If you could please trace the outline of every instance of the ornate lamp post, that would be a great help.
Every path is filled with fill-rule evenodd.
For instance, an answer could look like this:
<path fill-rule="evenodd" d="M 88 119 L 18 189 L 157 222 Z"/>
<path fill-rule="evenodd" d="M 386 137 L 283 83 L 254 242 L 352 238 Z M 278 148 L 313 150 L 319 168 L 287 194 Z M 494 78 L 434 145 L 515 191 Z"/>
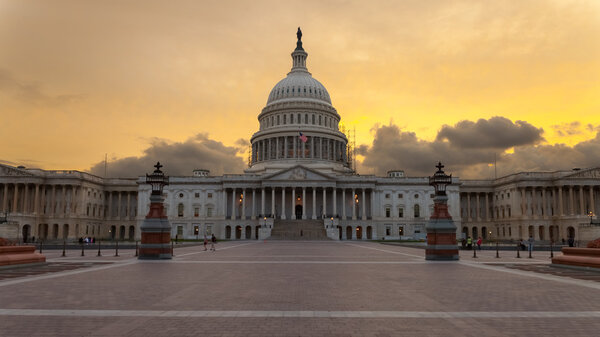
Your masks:
<path fill-rule="evenodd" d="M 164 198 L 162 194 L 164 186 L 169 184 L 169 180 L 160 169 L 162 166 L 159 162 L 154 166 L 157 169 L 150 175 L 146 174 L 146 183 L 151 184 L 150 209 L 141 226 L 141 244 L 138 259 L 172 259 L 172 252 L 170 243 L 171 235 L 171 226 L 166 215 L 164 213 Z"/>
<path fill-rule="evenodd" d="M 435 190 L 434 205 L 434 212 L 426 226 L 427 237 L 426 260 L 459 260 L 458 249 L 456 242 L 456 227 L 448 211 L 446 187 L 453 182 L 451 175 L 446 175 L 442 169 L 444 166 L 439 162 L 437 166 L 438 169 L 432 177 L 429 177 L 429 185 L 433 186 Z"/>

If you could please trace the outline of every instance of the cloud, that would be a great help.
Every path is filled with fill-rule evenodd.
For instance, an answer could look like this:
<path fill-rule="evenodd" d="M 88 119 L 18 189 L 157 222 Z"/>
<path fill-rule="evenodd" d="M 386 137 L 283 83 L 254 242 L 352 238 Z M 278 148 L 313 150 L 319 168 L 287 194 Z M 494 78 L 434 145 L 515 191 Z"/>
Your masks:
<path fill-rule="evenodd" d="M 402 131 L 397 125 L 375 126 L 373 130 L 374 138 L 371 146 L 363 145 L 358 146 L 357 152 L 365 157 L 359 168 L 382 176 L 390 169 L 404 169 L 409 176 L 427 176 L 432 174 L 436 161 L 443 161 L 448 171 L 462 178 L 491 178 L 490 165 L 496 159 L 498 176 L 524 171 L 551 171 L 569 169 L 576 167 L 600 167 L 600 131 L 595 138 L 581 142 L 571 147 L 564 144 L 537 144 L 543 139 L 537 131 L 541 130 L 526 122 L 518 121 L 511 126 L 501 117 L 494 117 L 489 120 L 480 120 L 476 123 L 469 121 L 462 121 L 454 127 L 442 128 L 434 141 L 420 140 L 414 132 Z M 504 131 L 520 139 L 514 142 L 492 129 L 487 133 L 481 131 L 486 129 L 491 125 L 500 125 Z M 468 139 L 479 142 L 479 146 L 473 146 Z M 467 135 L 456 134 L 456 130 L 463 130 Z M 504 151 L 509 148 L 515 149 L 511 153 Z M 439 136 L 442 132 L 446 136 Z M 529 138 L 529 143 L 524 142 Z"/>
<path fill-rule="evenodd" d="M 582 124 L 577 121 L 573 121 L 575 122 L 557 124 L 551 126 L 555 133 L 562 137 L 569 136 L 577 135 L 583 133 Z M 589 131 L 593 131 L 593 127 L 589 123 L 587 127 Z"/>
<path fill-rule="evenodd" d="M 194 169 L 209 169 L 212 175 L 221 175 L 225 173 L 241 173 L 245 167 L 242 159 L 236 156 L 238 148 L 227 146 L 220 142 L 209 139 L 208 135 L 200 133 L 183 142 L 170 143 L 166 140 L 154 139 L 149 147 L 144 150 L 144 154 L 139 157 L 128 157 L 115 160 L 108 163 L 107 177 L 139 177 L 150 171 L 158 160 L 164 165 L 163 171 L 168 175 L 175 176 L 191 176 Z M 91 173 L 100 176 L 104 176 L 104 162 L 98 162 L 89 169 Z"/>
<path fill-rule="evenodd" d="M 453 127 L 445 124 L 438 133 L 437 138 L 438 141 L 446 140 L 455 146 L 467 148 L 507 149 L 516 146 L 539 143 L 545 139 L 542 136 L 543 132 L 543 128 L 537 128 L 527 122 L 518 120 L 514 123 L 510 120 L 503 117 L 495 116 L 488 120 L 480 119 L 476 122 L 465 120 L 459 122 Z"/>
<path fill-rule="evenodd" d="M 32 82 L 28 83 L 15 79 L 13 75 L 8 71 L 0 68 L 0 92 L 4 91 L 10 94 L 12 98 L 25 103 L 36 105 L 49 105 L 56 106 L 65 104 L 80 99 L 84 96 L 80 94 L 72 94 L 50 95 L 44 92 L 40 83 Z"/>

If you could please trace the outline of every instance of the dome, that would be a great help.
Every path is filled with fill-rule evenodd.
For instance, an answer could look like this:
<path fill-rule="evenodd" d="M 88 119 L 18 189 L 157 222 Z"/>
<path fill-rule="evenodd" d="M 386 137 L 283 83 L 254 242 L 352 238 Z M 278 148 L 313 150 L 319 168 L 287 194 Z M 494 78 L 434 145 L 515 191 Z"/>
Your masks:
<path fill-rule="evenodd" d="M 331 106 L 331 100 L 329 94 L 323 85 L 317 80 L 313 78 L 306 67 L 306 59 L 308 55 L 302 46 L 301 36 L 303 36 L 299 28 L 297 35 L 298 39 L 296 48 L 292 53 L 293 65 L 291 70 L 287 75 L 287 77 L 278 82 L 271 91 L 268 98 L 267 106 L 272 103 L 282 101 L 315 100 L 320 102 L 324 102 Z"/>
<path fill-rule="evenodd" d="M 305 99 L 316 100 L 330 104 L 332 103 L 328 92 L 324 86 L 319 81 L 315 79 L 307 72 L 290 72 L 288 76 L 277 83 L 271 91 L 266 105 L 283 100 L 290 100 Z"/>

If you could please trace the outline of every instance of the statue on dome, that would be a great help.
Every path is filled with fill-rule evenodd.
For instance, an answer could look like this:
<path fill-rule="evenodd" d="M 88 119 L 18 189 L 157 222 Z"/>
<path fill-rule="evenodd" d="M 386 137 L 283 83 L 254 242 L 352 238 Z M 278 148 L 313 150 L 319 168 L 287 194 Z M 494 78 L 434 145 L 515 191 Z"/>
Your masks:
<path fill-rule="evenodd" d="M 297 40 L 298 38 L 296 50 L 303 50 L 301 38 L 302 36 L 302 32 L 300 28 L 301 27 L 298 27 L 297 34 Z"/>
<path fill-rule="evenodd" d="M 302 32 L 299 26 L 297 32 L 297 37 L 298 41 L 300 41 L 302 37 Z"/>

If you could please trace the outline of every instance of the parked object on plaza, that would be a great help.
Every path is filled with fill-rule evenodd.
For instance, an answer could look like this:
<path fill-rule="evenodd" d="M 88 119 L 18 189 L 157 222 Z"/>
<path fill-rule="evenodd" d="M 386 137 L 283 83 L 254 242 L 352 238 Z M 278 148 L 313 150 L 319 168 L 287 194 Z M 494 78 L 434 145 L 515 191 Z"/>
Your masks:
<path fill-rule="evenodd" d="M 150 198 L 151 202 L 149 212 L 141 226 L 141 244 L 138 259 L 171 259 L 172 255 L 171 242 L 170 238 L 171 234 L 171 226 L 164 210 L 164 198 L 162 194 L 164 185 L 168 185 L 169 180 L 160 169 L 163 166 L 157 162 L 155 171 L 150 175 L 146 175 L 146 182 L 152 186 L 152 192 Z"/>
<path fill-rule="evenodd" d="M 448 210 L 446 190 L 446 186 L 452 183 L 452 179 L 451 175 L 446 175 L 442 169 L 444 166 L 440 163 L 436 166 L 438 169 L 433 176 L 429 178 L 429 184 L 435 188 L 434 205 L 434 212 L 430 219 L 426 225 L 427 237 L 426 260 L 458 260 L 459 258 L 456 240 L 456 227 Z"/>

